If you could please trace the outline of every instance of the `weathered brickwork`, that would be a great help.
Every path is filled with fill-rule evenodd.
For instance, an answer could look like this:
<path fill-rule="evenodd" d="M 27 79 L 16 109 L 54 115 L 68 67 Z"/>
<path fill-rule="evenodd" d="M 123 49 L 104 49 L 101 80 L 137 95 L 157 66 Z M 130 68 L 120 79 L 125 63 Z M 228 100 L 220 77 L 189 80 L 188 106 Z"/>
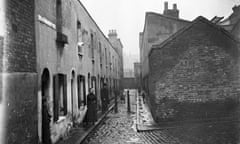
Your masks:
<path fill-rule="evenodd" d="M 7 105 L 6 112 L 5 110 L 6 121 L 5 125 L 7 131 L 6 132 L 5 143 L 10 144 L 17 144 L 21 143 L 28 144 L 34 144 L 38 142 L 37 135 L 37 100 L 36 96 L 37 92 L 37 74 L 33 73 L 34 74 L 16 73 L 11 73 L 9 74 L 5 74 L 3 75 L 5 79 L 4 87 L 5 94 L 4 92 L 4 97 L 6 101 Z M 24 84 L 24 86 L 21 85 Z"/>
<path fill-rule="evenodd" d="M 6 6 L 6 26 L 7 24 L 6 30 L 7 32 L 5 41 L 4 56 L 5 57 L 4 66 L 5 67 L 4 71 L 11 72 L 36 72 L 36 54 L 35 43 L 35 39 L 34 12 L 34 0 L 10 0 L 12 1 L 7 1 Z"/>
<path fill-rule="evenodd" d="M 174 103 L 183 102 L 195 103 L 195 105 L 200 104 L 205 104 L 214 101 L 221 101 L 227 98 L 237 98 L 239 85 L 238 80 L 238 52 L 236 43 L 228 33 L 209 23 L 206 19 L 200 17 L 195 20 L 191 26 L 187 27 L 165 42 L 156 47 L 151 52 L 149 56 L 150 72 L 150 90 L 151 102 L 154 107 L 152 109 L 156 119 L 173 117 L 177 110 L 173 108 Z M 166 102 L 169 100 L 173 100 L 171 105 Z"/>
<path fill-rule="evenodd" d="M 147 12 L 145 16 L 145 22 L 144 29 L 139 38 L 140 42 L 140 53 L 142 80 L 143 86 L 146 91 L 147 91 L 148 84 L 145 85 L 144 83 L 148 83 L 149 65 L 149 60 L 148 55 L 153 45 L 161 43 L 179 30 L 190 24 L 190 21 L 188 21 L 175 17 L 171 17 L 168 15 L 155 13 L 151 12 Z"/>
<path fill-rule="evenodd" d="M 3 68 L 3 47 L 4 37 L 0 36 L 0 72 L 2 72 Z"/>
<path fill-rule="evenodd" d="M 5 112 L 5 120 L 4 129 L 6 130 L 5 134 L 6 134 L 4 143 L 8 143 L 15 144 L 21 143 L 30 144 L 37 143 L 38 139 L 37 138 L 37 84 L 36 61 L 35 32 L 34 14 L 35 2 L 34 0 L 14 0 L 8 1 L 6 0 L 6 11 L 4 12 L 6 17 L 5 24 L 6 28 L 6 32 L 4 35 L 3 58 L 3 72 L 1 76 L 3 77 L 3 93 L 3 105 L 6 105 Z"/>

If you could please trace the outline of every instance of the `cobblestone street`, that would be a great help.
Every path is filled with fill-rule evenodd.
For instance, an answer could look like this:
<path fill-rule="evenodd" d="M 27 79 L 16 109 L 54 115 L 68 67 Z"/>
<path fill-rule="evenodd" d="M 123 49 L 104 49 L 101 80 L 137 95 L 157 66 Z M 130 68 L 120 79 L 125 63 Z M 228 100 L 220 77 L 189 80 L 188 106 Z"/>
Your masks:
<path fill-rule="evenodd" d="M 134 102 L 135 96 L 131 96 L 131 114 L 128 114 L 127 110 L 127 106 L 124 104 L 119 104 L 119 111 L 116 115 L 113 111 L 108 114 L 103 123 L 98 126 L 95 131 L 92 132 L 86 139 L 83 143 L 84 144 L 100 144 L 98 143 L 107 144 L 124 144 L 128 143 L 141 144 L 149 144 L 149 143 L 153 144 L 166 143 L 177 144 L 181 143 L 179 139 L 173 137 L 164 132 L 159 130 L 155 131 L 137 132 L 135 128 L 136 116 L 136 103 Z"/>
<path fill-rule="evenodd" d="M 187 124 L 183 126 L 179 126 L 160 130 L 153 130 L 149 131 L 137 132 L 135 127 L 136 121 L 136 109 L 135 96 L 132 95 L 131 98 L 132 103 L 131 104 L 131 114 L 128 114 L 127 109 L 127 104 L 119 104 L 119 111 L 116 115 L 113 110 L 108 114 L 104 121 L 87 137 L 83 143 L 84 144 L 124 144 L 128 143 L 133 144 L 239 144 L 239 126 L 232 122 L 219 123 L 197 124 Z"/>

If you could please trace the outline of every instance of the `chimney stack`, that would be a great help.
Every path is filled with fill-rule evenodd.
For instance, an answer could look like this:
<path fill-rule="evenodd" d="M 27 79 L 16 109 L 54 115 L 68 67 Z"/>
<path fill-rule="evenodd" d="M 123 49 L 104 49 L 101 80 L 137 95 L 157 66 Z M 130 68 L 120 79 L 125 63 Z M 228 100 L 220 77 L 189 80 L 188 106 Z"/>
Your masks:
<path fill-rule="evenodd" d="M 164 3 L 164 10 L 168 10 L 168 2 L 166 0 Z"/>
<path fill-rule="evenodd" d="M 173 4 L 173 8 L 172 9 L 168 9 L 168 2 L 164 2 L 164 8 L 163 15 L 172 17 L 177 18 L 179 18 L 179 10 L 177 8 L 177 4 L 175 3 Z"/>
<path fill-rule="evenodd" d="M 109 39 L 117 39 L 117 34 L 116 30 L 109 30 L 109 34 L 108 35 Z"/>
<path fill-rule="evenodd" d="M 177 10 L 177 4 L 175 4 L 177 3 L 173 4 L 173 10 Z"/>

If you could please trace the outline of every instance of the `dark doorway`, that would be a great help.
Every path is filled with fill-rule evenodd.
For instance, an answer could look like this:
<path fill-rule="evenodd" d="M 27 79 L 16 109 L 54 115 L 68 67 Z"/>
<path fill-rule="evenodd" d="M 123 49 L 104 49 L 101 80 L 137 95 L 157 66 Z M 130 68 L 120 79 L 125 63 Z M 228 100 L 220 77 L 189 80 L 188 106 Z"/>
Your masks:
<path fill-rule="evenodd" d="M 72 71 L 71 85 L 71 98 L 72 112 L 72 120 L 74 120 L 74 103 L 75 99 L 74 101 L 75 93 L 75 73 L 76 72 Z"/>
<path fill-rule="evenodd" d="M 48 102 L 49 98 L 49 91 L 50 81 L 50 77 L 48 69 L 44 69 L 41 79 L 41 84 L 42 100 L 42 142 L 45 144 L 49 144 L 51 143 L 50 130 L 50 118 Z"/>

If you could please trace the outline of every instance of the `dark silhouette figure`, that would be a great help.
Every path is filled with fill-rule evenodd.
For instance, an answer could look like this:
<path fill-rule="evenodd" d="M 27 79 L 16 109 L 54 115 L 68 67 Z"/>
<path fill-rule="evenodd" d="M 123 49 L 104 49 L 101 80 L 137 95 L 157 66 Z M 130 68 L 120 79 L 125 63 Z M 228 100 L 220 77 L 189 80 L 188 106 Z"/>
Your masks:
<path fill-rule="evenodd" d="M 90 88 L 90 92 L 87 96 L 87 106 L 88 108 L 86 118 L 87 116 L 87 123 L 92 123 L 93 125 L 95 121 L 96 123 L 97 119 L 97 100 L 96 96 L 93 91 L 95 90 L 91 89 Z"/>
<path fill-rule="evenodd" d="M 104 86 L 101 91 L 101 95 L 102 107 L 102 112 L 104 112 L 108 109 L 109 99 L 108 91 L 107 86 L 105 83 Z"/>
<path fill-rule="evenodd" d="M 131 112 L 130 101 L 130 97 L 129 90 L 127 90 L 127 107 L 129 114 Z"/>
<path fill-rule="evenodd" d="M 51 115 L 49 114 L 47 102 L 46 98 L 44 96 L 43 100 L 42 115 L 42 143 L 45 144 L 52 144 L 51 140 L 50 129 L 50 124 L 49 126 L 51 119 Z"/>
<path fill-rule="evenodd" d="M 145 92 L 142 92 L 143 103 L 145 103 Z"/>
<path fill-rule="evenodd" d="M 119 92 L 116 88 L 114 91 L 115 97 L 114 101 L 115 99 L 115 109 L 114 110 L 116 114 L 118 111 L 118 98 Z"/>
<path fill-rule="evenodd" d="M 122 90 L 120 93 L 121 104 L 122 102 L 124 105 L 125 101 L 125 94 Z"/>

